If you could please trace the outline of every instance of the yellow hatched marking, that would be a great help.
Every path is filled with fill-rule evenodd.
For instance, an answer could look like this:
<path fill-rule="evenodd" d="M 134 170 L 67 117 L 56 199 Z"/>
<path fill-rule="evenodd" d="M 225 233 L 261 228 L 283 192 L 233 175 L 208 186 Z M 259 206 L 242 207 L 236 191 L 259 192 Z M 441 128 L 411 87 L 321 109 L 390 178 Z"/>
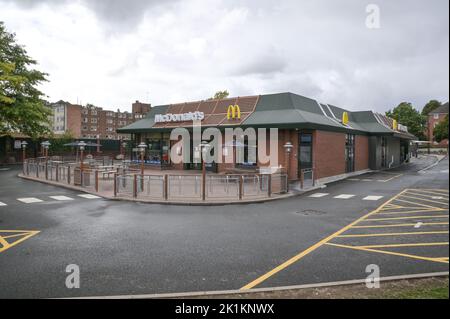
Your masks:
<path fill-rule="evenodd" d="M 369 245 L 355 246 L 353 247 L 362 248 L 387 248 L 406 247 L 411 247 L 430 246 L 448 246 L 450 242 L 436 242 L 434 243 L 419 243 L 399 244 L 387 244 L 373 245 Z"/>
<path fill-rule="evenodd" d="M 447 263 L 448 265 L 448 259 L 447 261 L 436 258 L 424 257 L 415 255 L 400 253 L 387 251 L 371 249 L 369 248 L 362 248 L 353 246 L 343 245 L 331 243 L 327 243 L 326 245 L 334 246 L 344 248 L 352 249 L 370 252 L 380 253 L 384 254 L 400 256 L 405 257 L 422 260 L 443 263 Z"/>
<path fill-rule="evenodd" d="M 430 202 L 443 205 L 448 205 L 448 203 L 438 202 L 440 201 L 426 199 L 415 197 L 414 196 L 402 195 L 403 198 L 410 198 L 422 201 Z M 414 202 L 416 203 L 414 204 L 418 204 L 421 205 L 421 203 Z M 429 207 L 431 207 L 430 205 Z"/>
<path fill-rule="evenodd" d="M 421 203 L 414 202 L 406 200 L 400 199 L 397 198 L 396 201 L 406 202 L 406 203 L 418 205 L 424 207 L 431 209 L 435 209 L 437 207 L 433 206 L 432 206 Z"/>
<path fill-rule="evenodd" d="M 342 235 L 337 236 L 335 237 L 342 238 L 348 238 L 367 237 L 373 237 L 394 236 L 401 236 L 406 235 L 404 236 L 413 235 L 418 235 L 439 234 L 447 234 L 450 232 L 448 231 L 432 231 L 430 232 L 417 232 L 397 233 L 389 233 L 369 234 L 362 234 Z"/>
<path fill-rule="evenodd" d="M 343 233 L 366 218 L 375 214 L 389 204 L 399 196 L 407 191 L 403 189 L 403 191 L 393 197 L 384 203 L 379 207 L 373 211 L 357 219 L 351 223 L 334 233 L 320 241 L 281 264 L 268 272 L 249 283 L 241 288 L 241 290 L 247 290 L 253 288 L 263 282 L 277 273 L 288 267 L 325 244 L 334 238 Z"/>
<path fill-rule="evenodd" d="M 448 193 L 442 193 L 425 190 L 411 189 L 413 191 L 418 193 L 429 194 L 433 196 L 439 195 L 440 196 L 447 196 L 447 197 L 449 196 Z"/>
<path fill-rule="evenodd" d="M 416 210 L 400 212 L 396 212 L 382 213 L 378 213 L 378 215 L 390 215 L 403 214 L 407 214 L 423 212 L 427 212 L 442 211 L 448 211 L 445 209 L 435 208 L 437 209 L 428 209 Z"/>
<path fill-rule="evenodd" d="M 359 226 L 354 226 L 351 228 L 382 228 L 401 227 L 414 226 L 418 224 L 416 223 L 409 223 L 405 224 L 399 224 L 387 225 L 389 224 L 383 225 L 377 225 Z M 422 223 L 421 226 L 444 225 L 448 225 L 450 223 L 446 222 L 438 222 L 436 223 Z"/>
<path fill-rule="evenodd" d="M 0 230 L 0 233 L 14 233 L 16 234 L 12 235 L 0 236 L 0 243 L 1 243 L 3 247 L 0 247 L 0 253 L 5 251 L 10 248 L 13 247 L 39 233 L 41 231 L 33 231 L 13 230 Z M 14 241 L 16 242 L 9 243 L 5 240 L 6 236 L 9 238 L 15 237 L 19 237 L 20 235 L 24 236 L 18 240 Z"/>
<path fill-rule="evenodd" d="M 436 215 L 432 216 L 428 215 L 429 216 L 415 216 L 401 217 L 385 218 L 367 219 L 363 220 L 366 221 L 379 221 L 396 220 L 411 219 L 415 219 L 440 218 L 449 218 L 449 215 Z"/>
<path fill-rule="evenodd" d="M 434 201 L 438 202 L 443 201 L 444 204 L 448 204 L 448 198 L 443 198 L 447 195 L 437 194 L 433 195 L 435 196 L 428 194 L 423 194 L 415 192 L 409 191 L 406 194 L 408 195 L 421 196 L 428 198 L 429 201 L 433 200 Z M 434 199 L 431 197 L 436 197 L 434 196 L 442 197 L 441 199 Z M 420 197 L 418 197 L 422 200 L 426 200 Z"/>

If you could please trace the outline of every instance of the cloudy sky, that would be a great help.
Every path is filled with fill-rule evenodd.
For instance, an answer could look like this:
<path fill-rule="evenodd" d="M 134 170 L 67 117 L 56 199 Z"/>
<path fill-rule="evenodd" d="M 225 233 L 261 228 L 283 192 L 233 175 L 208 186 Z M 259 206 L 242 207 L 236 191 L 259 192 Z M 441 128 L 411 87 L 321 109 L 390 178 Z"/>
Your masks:
<path fill-rule="evenodd" d="M 39 62 L 38 68 L 48 73 L 50 82 L 42 86 L 51 101 L 62 99 L 72 102 L 91 103 L 109 109 L 130 109 L 134 100 L 148 101 L 154 105 L 204 99 L 223 89 L 229 90 L 232 96 L 239 96 L 290 91 L 353 110 L 370 109 L 384 111 L 403 101 L 410 101 L 419 109 L 430 99 L 449 100 L 449 0 L 443 0 L 244 0 L 0 0 L 0 19 L 26 48 L 29 54 Z M 367 20 L 376 26 L 375 11 L 366 9 L 369 4 L 376 4 L 380 11 L 379 28 L 367 28 Z"/>

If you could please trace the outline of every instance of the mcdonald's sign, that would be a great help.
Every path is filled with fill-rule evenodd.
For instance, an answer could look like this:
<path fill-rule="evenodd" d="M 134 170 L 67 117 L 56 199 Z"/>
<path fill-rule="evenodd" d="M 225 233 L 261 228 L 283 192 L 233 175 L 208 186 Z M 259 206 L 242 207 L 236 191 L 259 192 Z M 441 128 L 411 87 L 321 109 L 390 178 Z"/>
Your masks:
<path fill-rule="evenodd" d="M 348 125 L 349 119 L 349 117 L 348 112 L 343 112 L 342 117 L 342 122 L 344 125 Z"/>
<path fill-rule="evenodd" d="M 237 105 L 229 105 L 227 112 L 227 118 L 228 120 L 233 119 L 241 119 L 241 114 L 240 107 Z"/>

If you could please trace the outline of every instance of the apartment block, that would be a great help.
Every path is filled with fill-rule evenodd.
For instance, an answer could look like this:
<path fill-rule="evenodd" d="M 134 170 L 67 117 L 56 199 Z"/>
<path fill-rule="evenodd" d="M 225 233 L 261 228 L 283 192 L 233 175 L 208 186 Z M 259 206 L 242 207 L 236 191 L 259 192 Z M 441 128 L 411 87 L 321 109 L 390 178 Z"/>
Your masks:
<path fill-rule="evenodd" d="M 61 135 L 69 131 L 77 138 L 92 139 L 100 138 L 101 139 L 130 139 L 130 134 L 118 134 L 116 130 L 143 118 L 151 110 L 151 104 L 142 103 L 138 101 L 132 104 L 132 112 L 121 112 L 119 108 L 117 111 L 104 110 L 103 108 L 94 106 L 89 104 L 85 106 L 77 105 L 65 101 L 61 101 L 51 104 L 53 115 L 51 118 L 53 134 Z"/>

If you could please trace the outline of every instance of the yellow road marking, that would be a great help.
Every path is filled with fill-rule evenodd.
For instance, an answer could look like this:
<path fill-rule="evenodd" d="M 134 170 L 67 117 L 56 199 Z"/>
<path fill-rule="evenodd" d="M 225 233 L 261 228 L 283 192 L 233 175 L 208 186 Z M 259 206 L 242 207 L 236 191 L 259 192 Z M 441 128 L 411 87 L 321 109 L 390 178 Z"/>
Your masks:
<path fill-rule="evenodd" d="M 429 261 L 444 263 L 448 263 L 448 261 L 440 260 L 442 259 L 436 258 L 424 257 L 415 255 L 399 253 L 395 252 L 385 251 L 366 248 L 362 248 L 353 246 L 343 245 L 331 243 L 327 243 L 326 245 L 334 246 L 344 248 L 359 250 L 363 251 L 380 253 L 384 254 L 400 256 L 405 257 L 422 260 Z"/>
<path fill-rule="evenodd" d="M 356 246 L 354 247 L 363 248 L 387 248 L 406 247 L 410 247 L 429 246 L 442 246 L 449 245 L 449 242 L 437 242 L 433 243 L 419 243 L 399 244 L 388 244 L 374 245 L 370 245 Z"/>
<path fill-rule="evenodd" d="M 415 192 L 429 194 L 434 196 L 436 195 L 443 196 L 447 196 L 447 197 L 449 196 L 448 193 L 444 194 L 439 192 L 435 193 L 437 192 L 433 191 L 435 192 L 426 190 L 410 189 Z"/>
<path fill-rule="evenodd" d="M 448 231 L 432 231 L 430 232 L 417 232 L 397 233 L 387 233 L 367 234 L 361 234 L 343 235 L 335 236 L 338 238 L 347 238 L 366 237 L 373 237 L 392 236 L 412 235 L 418 235 L 437 234 L 447 234 L 450 232 Z"/>
<path fill-rule="evenodd" d="M 422 201 L 430 202 L 443 205 L 448 205 L 448 203 L 445 203 L 433 200 L 425 199 L 412 196 L 404 195 L 401 196 L 403 197 L 410 198 Z M 421 205 L 421 203 L 414 203 L 417 204 Z"/>
<path fill-rule="evenodd" d="M 0 243 L 2 247 L 3 248 L 0 248 L 1 249 L 2 249 L 9 246 L 9 243 L 5 240 L 4 239 L 4 238 L 0 236 Z"/>
<path fill-rule="evenodd" d="M 403 189 L 403 191 L 393 197 L 384 203 L 379 207 L 373 211 L 361 217 L 327 237 L 320 241 L 286 261 L 253 281 L 246 285 L 241 288 L 241 290 L 247 290 L 253 288 L 259 284 L 266 280 L 275 274 L 288 267 L 292 264 L 298 261 L 307 255 L 320 247 L 329 241 L 343 233 L 361 221 L 370 216 L 375 214 L 402 194 L 407 191 Z"/>
<path fill-rule="evenodd" d="M 381 221 L 394 220 L 410 219 L 414 219 L 433 218 L 449 218 L 449 215 L 431 215 L 433 216 L 427 215 L 429 216 L 414 216 L 400 217 L 386 218 L 368 219 L 363 220 L 366 221 Z"/>
<path fill-rule="evenodd" d="M 9 243 L 4 239 L 5 237 L 0 236 L 0 243 L 2 243 L 3 247 L 0 247 L 0 253 L 7 250 L 8 249 L 15 246 L 24 241 L 41 232 L 39 231 L 30 231 L 10 230 L 0 230 L 0 233 L 20 233 L 25 236 L 24 237 L 12 243 Z M 16 235 L 19 236 L 19 234 Z M 3 244 L 6 243 L 6 245 Z"/>
<path fill-rule="evenodd" d="M 424 190 L 420 189 L 414 189 L 412 190 L 429 191 L 439 192 L 437 193 L 442 192 L 445 194 L 449 194 L 449 190 L 445 189 L 422 189 Z"/>
<path fill-rule="evenodd" d="M 414 204 L 424 207 L 431 209 L 437 208 L 434 206 L 432 206 L 421 203 L 413 202 L 407 200 L 399 199 L 397 197 L 396 201 L 398 201 L 405 202 L 410 204 Z"/>
<path fill-rule="evenodd" d="M 380 225 L 376 225 L 358 226 L 353 226 L 352 228 L 356 229 L 357 228 L 382 228 L 401 227 L 414 226 L 418 224 L 416 223 L 409 223 L 405 224 L 394 224 L 388 225 L 390 224 Z M 446 222 L 439 222 L 437 223 L 422 223 L 421 226 L 444 225 L 448 225 L 450 223 Z"/>
<path fill-rule="evenodd" d="M 428 209 L 416 210 L 400 212 L 396 212 L 382 213 L 378 213 L 378 215 L 389 215 L 404 214 L 417 213 L 422 212 L 426 212 L 443 211 L 447 211 L 447 209 L 442 209 L 438 208 L 436 209 Z"/>

